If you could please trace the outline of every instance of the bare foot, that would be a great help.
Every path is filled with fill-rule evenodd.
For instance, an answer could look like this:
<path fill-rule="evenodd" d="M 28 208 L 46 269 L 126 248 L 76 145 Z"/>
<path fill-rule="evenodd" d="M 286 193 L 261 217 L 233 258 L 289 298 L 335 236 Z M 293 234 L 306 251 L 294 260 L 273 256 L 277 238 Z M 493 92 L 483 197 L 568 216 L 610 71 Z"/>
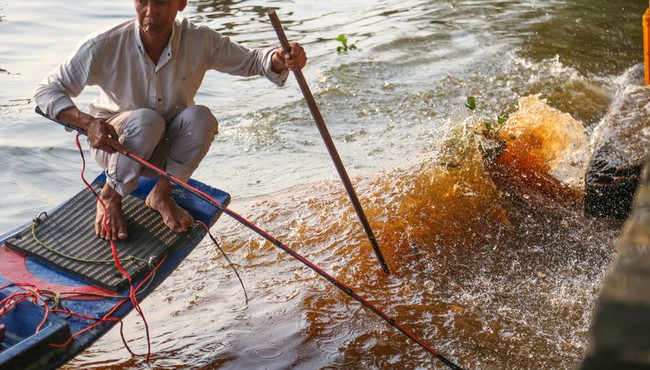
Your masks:
<path fill-rule="evenodd" d="M 179 206 L 172 198 L 172 186 L 168 179 L 161 178 L 146 198 L 146 203 L 148 206 L 161 214 L 163 221 L 171 230 L 178 233 L 187 231 L 194 223 L 193 217 L 184 209 Z"/>
<path fill-rule="evenodd" d="M 122 196 L 113 189 L 106 183 L 100 192 L 100 198 L 104 204 L 103 207 L 100 201 L 97 201 L 97 207 L 95 225 L 95 233 L 101 238 L 108 240 L 126 239 L 128 237 L 126 224 L 124 218 L 122 208 Z M 106 224 L 107 228 L 104 225 Z"/>

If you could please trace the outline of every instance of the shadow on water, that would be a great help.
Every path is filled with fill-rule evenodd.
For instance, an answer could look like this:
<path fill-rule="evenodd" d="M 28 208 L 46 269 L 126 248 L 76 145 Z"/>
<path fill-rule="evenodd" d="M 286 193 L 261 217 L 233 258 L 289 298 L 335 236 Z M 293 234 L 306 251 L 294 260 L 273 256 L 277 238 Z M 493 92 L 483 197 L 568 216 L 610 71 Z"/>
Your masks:
<path fill-rule="evenodd" d="M 571 112 L 574 117 L 581 120 L 588 126 L 598 122 L 607 112 L 609 102 L 601 98 L 599 85 L 602 79 L 596 76 L 619 76 L 632 65 L 638 63 L 642 57 L 643 49 L 641 26 L 641 16 L 647 7 L 644 1 L 628 2 L 621 1 L 607 2 L 579 1 L 569 1 L 556 4 L 559 8 L 542 21 L 534 22 L 526 31 L 525 41 L 519 54 L 534 61 L 558 57 L 559 62 L 568 68 L 575 69 L 580 75 L 595 79 L 596 84 L 586 84 L 575 81 L 566 84 L 539 84 L 528 92 L 535 94 L 543 94 L 551 105 L 565 112 Z"/>
<path fill-rule="evenodd" d="M 618 1 L 597 3 L 592 1 L 570 1 L 555 5 L 560 8 L 542 22 L 536 22 L 529 31 L 529 35 L 522 49 L 523 54 L 539 60 L 561 55 L 563 64 L 576 68 L 583 74 L 620 75 L 631 65 L 638 62 L 638 56 L 628 52 L 642 47 L 641 16 L 647 7 L 646 1 L 630 2 Z"/>

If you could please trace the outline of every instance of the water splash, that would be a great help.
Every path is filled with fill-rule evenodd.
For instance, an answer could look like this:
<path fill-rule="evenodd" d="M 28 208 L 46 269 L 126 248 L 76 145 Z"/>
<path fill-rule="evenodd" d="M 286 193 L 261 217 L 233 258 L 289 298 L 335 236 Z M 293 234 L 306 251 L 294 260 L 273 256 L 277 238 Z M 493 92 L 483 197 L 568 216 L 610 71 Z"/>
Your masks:
<path fill-rule="evenodd" d="M 511 115 L 499 134 L 499 138 L 505 142 L 505 148 L 497 160 L 502 180 L 509 176 L 509 181 L 526 188 L 535 188 L 556 199 L 581 199 L 584 183 L 584 178 L 589 162 L 591 151 L 583 125 L 568 114 L 548 106 L 546 100 L 534 95 L 520 98 L 518 110 Z"/>
<path fill-rule="evenodd" d="M 509 162 L 500 158 L 501 167 L 485 164 L 475 121 L 468 119 L 450 131 L 444 148 L 405 169 L 397 169 L 376 179 L 355 179 L 359 193 L 394 275 L 387 277 L 380 274 L 361 230 L 337 182 L 319 184 L 309 189 L 295 189 L 281 199 L 257 203 L 254 213 L 276 225 L 279 235 L 312 247 L 301 249 L 318 264 L 331 271 L 382 307 L 387 307 L 397 320 L 411 327 L 445 353 L 457 356 L 468 366 L 502 367 L 538 365 L 545 367 L 578 362 L 584 350 L 586 331 L 599 282 L 612 256 L 610 247 L 616 235 L 616 226 L 599 220 L 585 219 L 575 198 L 569 203 L 548 202 L 548 198 L 560 194 L 576 196 L 588 148 L 581 124 L 536 97 L 524 98 L 504 132 L 518 136 L 507 148 Z M 389 367 L 407 363 L 417 367 L 427 362 L 426 356 L 390 330 L 377 323 L 364 310 L 350 310 L 350 304 L 325 288 L 317 299 L 309 295 L 302 300 L 313 339 L 323 351 L 332 351 L 331 345 L 343 350 L 343 357 L 332 359 L 334 366 Z M 554 185 L 539 184 L 542 178 Z M 535 297 L 545 297 L 542 305 Z M 342 342 L 332 344 L 332 337 Z"/>

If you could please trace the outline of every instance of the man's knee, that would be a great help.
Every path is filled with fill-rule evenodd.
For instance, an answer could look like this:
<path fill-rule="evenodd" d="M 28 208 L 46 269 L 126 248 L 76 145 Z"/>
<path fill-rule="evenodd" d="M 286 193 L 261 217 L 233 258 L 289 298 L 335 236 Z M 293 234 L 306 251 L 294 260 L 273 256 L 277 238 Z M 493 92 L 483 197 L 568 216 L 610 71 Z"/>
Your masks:
<path fill-rule="evenodd" d="M 121 129 L 121 135 L 128 137 L 145 137 L 156 142 L 161 140 L 165 131 L 166 124 L 163 117 L 159 113 L 154 110 L 146 108 L 141 108 L 129 112 L 127 117 L 122 122 L 120 125 Z"/>
<path fill-rule="evenodd" d="M 189 123 L 186 127 L 198 134 L 213 138 L 218 132 L 218 122 L 208 107 L 200 105 L 195 105 L 187 108 L 177 116 L 174 121 L 178 120 Z"/>

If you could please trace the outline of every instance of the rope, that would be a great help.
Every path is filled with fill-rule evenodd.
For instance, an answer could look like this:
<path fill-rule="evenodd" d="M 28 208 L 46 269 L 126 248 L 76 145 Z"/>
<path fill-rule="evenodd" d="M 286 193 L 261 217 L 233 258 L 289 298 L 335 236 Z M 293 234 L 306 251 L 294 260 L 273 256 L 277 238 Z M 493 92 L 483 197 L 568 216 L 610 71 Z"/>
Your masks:
<path fill-rule="evenodd" d="M 437 350 L 409 331 L 394 319 L 386 314 L 378 308 L 356 293 L 346 285 L 315 265 L 305 258 L 254 224 L 225 206 L 215 199 L 206 193 L 194 187 L 122 148 L 116 148 L 123 155 L 131 159 L 149 169 L 155 172 L 164 178 L 178 185 L 214 206 L 235 220 L 264 238 L 302 263 L 327 280 L 339 289 L 355 300 L 360 303 L 386 322 L 402 333 L 421 347 L 433 355 L 449 368 L 457 370 L 462 368 L 445 357 Z M 37 107 L 36 112 L 53 121 L 77 131 L 77 143 L 80 149 L 79 139 L 80 134 L 86 134 L 83 130 L 75 126 L 60 122 L 47 116 Z"/>
<path fill-rule="evenodd" d="M 236 268 L 229 258 L 223 250 L 219 245 L 216 240 L 210 232 L 210 231 L 206 224 L 200 221 L 197 222 L 203 226 L 207 233 L 207 234 L 215 245 L 219 250 L 227 261 L 229 265 L 232 269 L 236 275 L 242 287 L 244 293 L 245 299 L 246 304 L 248 304 L 249 300 L 244 284 Z"/>
<path fill-rule="evenodd" d="M 109 240 L 115 265 L 118 270 L 129 282 L 129 298 L 134 309 L 139 315 L 142 318 L 146 334 L 147 346 L 147 361 L 150 361 L 151 351 L 151 345 L 150 334 L 148 324 L 144 314 L 138 302 L 131 275 L 124 269 L 120 260 L 114 240 Z M 108 213 L 107 208 L 100 196 L 95 191 L 85 178 L 84 173 L 85 173 L 86 165 L 85 159 L 79 138 L 82 134 L 81 132 L 77 132 L 76 139 L 76 144 L 82 160 L 81 178 L 87 188 L 91 190 L 98 202 L 103 207 L 104 214 Z M 106 220 L 106 217 L 102 217 L 102 225 L 105 230 L 109 230 Z"/>

